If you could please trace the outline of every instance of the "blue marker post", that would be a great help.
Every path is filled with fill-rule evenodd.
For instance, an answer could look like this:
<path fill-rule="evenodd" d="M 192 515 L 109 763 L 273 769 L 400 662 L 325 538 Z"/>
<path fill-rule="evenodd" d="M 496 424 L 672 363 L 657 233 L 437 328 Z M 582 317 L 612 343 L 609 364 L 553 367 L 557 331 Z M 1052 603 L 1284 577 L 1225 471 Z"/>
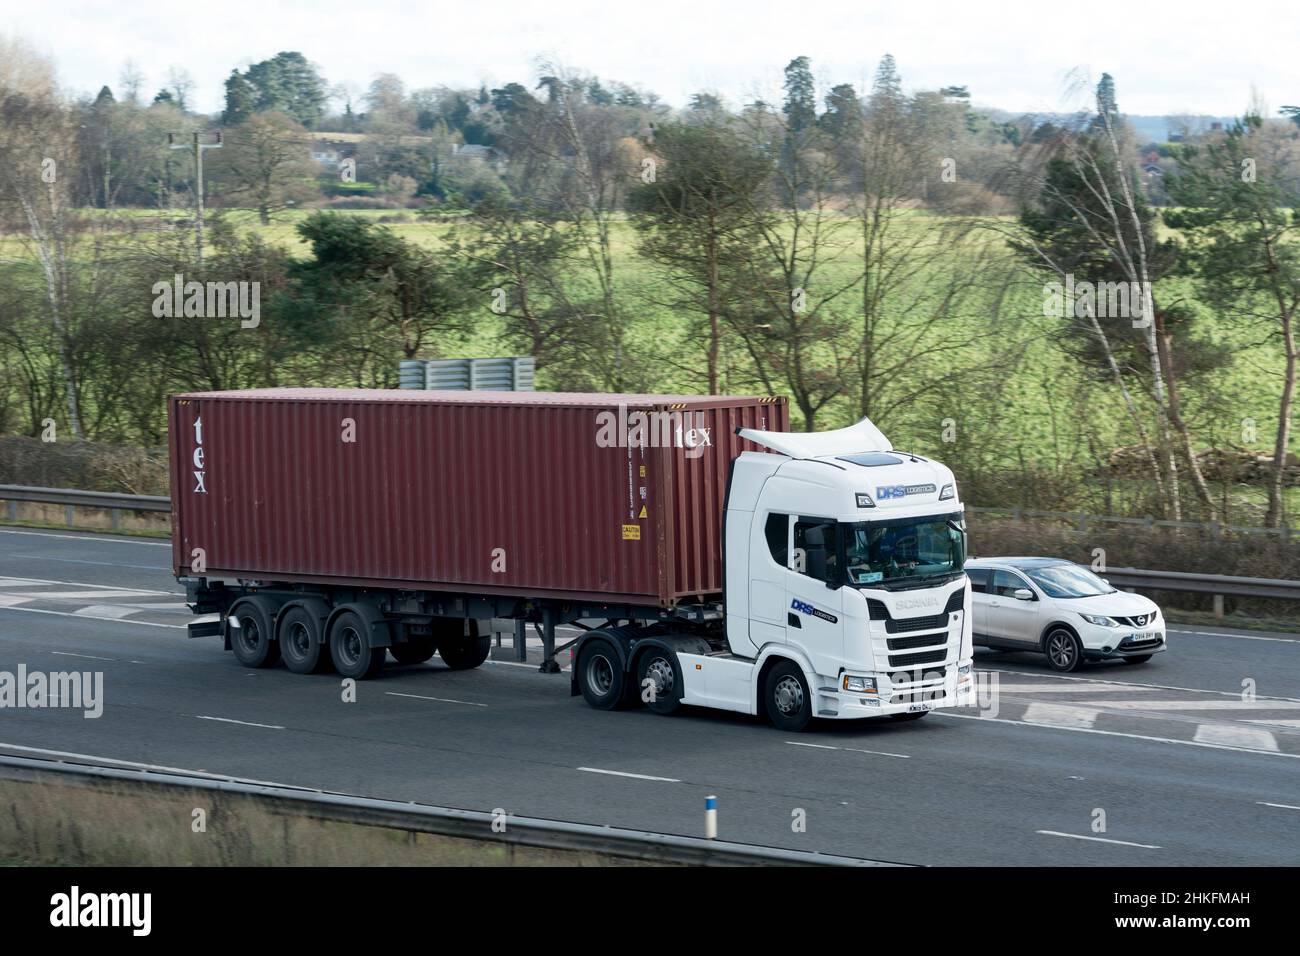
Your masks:
<path fill-rule="evenodd" d="M 716 839 L 717 835 L 717 798 L 714 794 L 706 797 L 705 824 L 705 839 Z"/>

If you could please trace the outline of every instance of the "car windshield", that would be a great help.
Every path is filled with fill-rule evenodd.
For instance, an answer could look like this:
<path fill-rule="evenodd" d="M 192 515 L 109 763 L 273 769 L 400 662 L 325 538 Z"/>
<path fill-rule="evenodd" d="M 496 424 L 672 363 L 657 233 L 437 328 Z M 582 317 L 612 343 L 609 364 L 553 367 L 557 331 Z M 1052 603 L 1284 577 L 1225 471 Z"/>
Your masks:
<path fill-rule="evenodd" d="M 1062 564 L 1023 570 L 1050 598 L 1080 598 L 1112 593 L 1116 590 L 1089 570 L 1074 564 Z"/>
<path fill-rule="evenodd" d="M 946 576 L 961 572 L 965 558 L 965 537 L 960 513 L 869 522 L 843 523 L 847 579 L 849 584 L 860 587 L 887 586 L 890 582 Z"/>

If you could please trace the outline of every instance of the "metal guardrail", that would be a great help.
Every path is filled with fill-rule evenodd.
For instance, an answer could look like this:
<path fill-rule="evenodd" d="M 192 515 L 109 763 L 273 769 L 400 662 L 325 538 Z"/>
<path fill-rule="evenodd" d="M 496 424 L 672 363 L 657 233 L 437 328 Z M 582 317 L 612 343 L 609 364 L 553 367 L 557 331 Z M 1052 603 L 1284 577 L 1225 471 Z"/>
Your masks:
<path fill-rule="evenodd" d="M 506 815 L 504 831 L 498 832 L 503 819 L 491 813 L 368 798 L 332 792 L 243 781 L 232 778 L 86 764 L 0 754 L 0 778 L 97 788 L 113 781 L 146 788 L 202 790 L 237 795 L 264 802 L 272 812 L 322 820 L 455 837 L 497 844 L 509 844 L 555 850 L 591 853 L 667 864 L 705 866 L 797 866 L 896 867 L 904 864 L 586 824 Z"/>
<path fill-rule="evenodd" d="M 1117 586 L 1134 587 L 1214 595 L 1218 599 L 1225 595 L 1290 600 L 1300 600 L 1300 582 L 1287 580 L 1239 577 L 1193 572 L 1175 572 L 1128 568 L 1113 568 L 1103 573 Z M 16 520 L 16 502 L 25 501 L 63 505 L 68 509 L 67 522 L 72 525 L 72 508 L 86 507 L 110 510 L 113 514 L 112 527 L 117 528 L 121 511 L 171 512 L 171 505 L 167 497 L 8 485 L 0 485 L 0 499 L 8 502 L 10 520 Z M 1103 520 L 1099 517 L 1068 513 L 972 507 L 974 513 L 1009 512 L 1018 517 Z M 1138 525 L 1205 527 L 1210 526 L 1189 522 L 1160 522 L 1153 519 L 1107 518 L 1105 520 Z M 1270 531 L 1274 529 L 1240 529 L 1223 526 L 1225 530 Z"/>
<path fill-rule="evenodd" d="M 14 485 L 0 485 L 0 500 L 7 502 L 7 516 L 9 521 L 18 521 L 17 503 L 28 502 L 61 505 L 65 507 L 65 523 L 73 526 L 76 507 L 84 507 L 109 510 L 112 530 L 119 529 L 122 511 L 157 512 L 171 512 L 171 504 L 167 496 L 138 495 Z"/>
<path fill-rule="evenodd" d="M 1078 532 L 1085 533 L 1092 524 L 1112 524 L 1146 528 L 1164 528 L 1200 531 L 1215 536 L 1227 533 L 1233 534 L 1273 536 L 1288 541 L 1294 537 L 1300 537 L 1300 528 L 1293 528 L 1284 524 L 1278 528 L 1266 528 L 1225 524 L 1218 522 L 1200 522 L 1157 519 L 1152 516 L 1132 517 L 1093 515 L 1081 512 L 1063 512 L 1035 510 L 1018 507 L 1001 507 L 967 506 L 966 510 L 970 513 L 992 515 L 1007 515 L 1014 520 L 1039 519 L 1066 521 L 1074 524 Z"/>

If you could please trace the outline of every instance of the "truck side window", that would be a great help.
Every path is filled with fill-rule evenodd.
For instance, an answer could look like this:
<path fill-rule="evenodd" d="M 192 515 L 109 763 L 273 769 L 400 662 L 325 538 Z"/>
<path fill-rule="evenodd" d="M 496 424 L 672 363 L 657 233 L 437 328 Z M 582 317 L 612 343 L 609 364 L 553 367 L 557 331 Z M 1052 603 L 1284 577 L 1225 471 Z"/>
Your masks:
<path fill-rule="evenodd" d="M 769 551 L 773 561 L 781 567 L 788 567 L 788 541 L 789 515 L 777 513 L 768 514 L 765 526 L 765 534 Z"/>
<path fill-rule="evenodd" d="M 808 518 L 801 518 L 795 523 L 794 538 L 794 562 L 791 569 L 824 582 L 830 582 L 836 578 L 836 523 Z"/>

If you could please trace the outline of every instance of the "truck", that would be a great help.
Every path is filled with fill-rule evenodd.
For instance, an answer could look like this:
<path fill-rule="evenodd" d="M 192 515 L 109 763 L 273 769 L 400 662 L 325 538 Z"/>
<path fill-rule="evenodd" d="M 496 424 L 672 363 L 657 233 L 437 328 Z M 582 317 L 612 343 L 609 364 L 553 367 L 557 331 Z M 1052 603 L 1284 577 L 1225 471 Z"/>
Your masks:
<path fill-rule="evenodd" d="M 869 420 L 821 433 L 792 433 L 784 397 L 750 397 L 282 388 L 182 393 L 169 398 L 173 570 L 194 614 L 191 637 L 219 637 L 241 665 L 368 679 L 390 666 L 424 663 L 437 654 L 449 669 L 476 668 L 490 656 L 492 620 L 513 622 L 517 650 L 527 627 L 541 636 L 543 673 L 560 673 L 558 654 L 570 651 L 570 692 L 601 711 L 642 705 L 662 715 L 690 705 L 768 717 L 782 731 L 801 732 L 815 719 L 918 718 L 937 708 L 969 705 L 974 698 L 972 616 L 963 507 L 952 471 L 926 456 L 896 449 Z M 578 635 L 557 647 L 558 627 Z"/>

